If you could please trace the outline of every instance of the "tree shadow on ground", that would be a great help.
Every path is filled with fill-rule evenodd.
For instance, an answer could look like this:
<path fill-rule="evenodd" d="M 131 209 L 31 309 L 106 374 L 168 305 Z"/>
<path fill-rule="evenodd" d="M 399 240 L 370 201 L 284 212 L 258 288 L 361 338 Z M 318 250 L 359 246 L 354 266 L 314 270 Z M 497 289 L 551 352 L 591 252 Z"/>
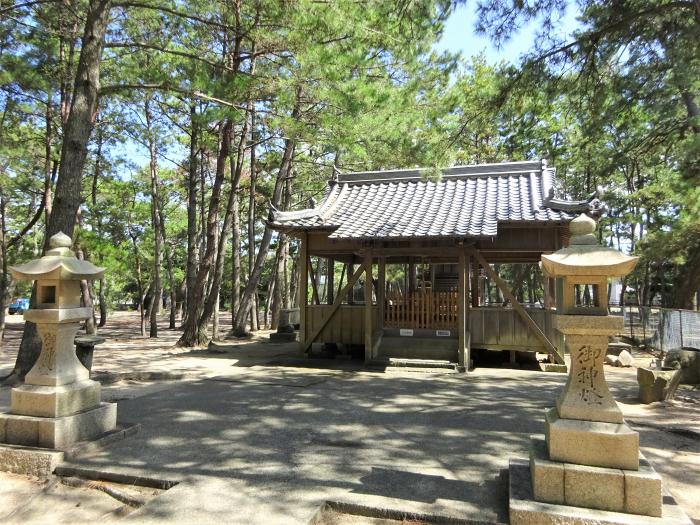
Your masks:
<path fill-rule="evenodd" d="M 360 502 L 445 515 L 476 513 L 498 521 L 505 513 L 505 485 L 494 479 L 512 455 L 526 457 L 528 435 L 543 432 L 543 408 L 551 405 L 563 378 L 519 372 L 519 377 L 508 377 L 509 370 L 497 371 L 502 377 L 419 374 L 415 377 L 349 372 L 325 375 L 306 370 L 269 366 L 252 376 L 193 381 L 119 404 L 120 419 L 142 423 L 142 433 L 74 463 L 105 470 L 118 469 L 183 480 L 190 476 L 234 480 L 247 488 L 245 501 L 239 504 L 283 511 L 302 506 L 312 493 L 317 505 L 326 500 L 350 498 Z M 273 499 L 264 499 L 265 490 L 276 493 Z"/>

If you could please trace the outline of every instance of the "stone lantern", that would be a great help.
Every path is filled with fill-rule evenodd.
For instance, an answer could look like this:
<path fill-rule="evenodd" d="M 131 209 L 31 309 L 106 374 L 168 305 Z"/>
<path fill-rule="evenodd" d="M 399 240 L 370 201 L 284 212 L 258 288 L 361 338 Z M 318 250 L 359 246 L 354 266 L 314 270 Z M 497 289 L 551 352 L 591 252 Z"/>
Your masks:
<path fill-rule="evenodd" d="M 99 383 L 89 379 L 89 372 L 76 357 L 74 338 L 82 322 L 92 315 L 92 308 L 80 306 L 81 290 L 79 281 L 99 279 L 105 271 L 86 261 L 78 260 L 71 249 L 72 239 L 61 232 L 50 238 L 50 248 L 42 258 L 9 269 L 17 280 L 32 280 L 36 282 L 36 307 L 24 312 L 24 318 L 36 324 L 42 343 L 41 353 L 35 365 L 25 377 L 25 384 L 12 390 L 10 413 L 0 414 L 0 443 L 39 447 L 53 449 L 64 449 L 77 442 L 90 439 L 114 429 L 116 425 L 116 403 L 101 403 Z"/>
<path fill-rule="evenodd" d="M 545 436 L 531 436 L 530 463 L 510 460 L 510 519 L 512 524 L 551 523 L 687 523 L 680 507 L 663 504 L 661 478 L 639 452 L 639 435 L 624 422 L 622 412 L 610 393 L 604 374 L 604 365 L 609 336 L 622 332 L 624 319 L 608 315 L 607 290 L 609 277 L 623 277 L 632 271 L 638 259 L 599 245 L 594 234 L 596 222 L 583 214 L 570 223 L 571 245 L 552 254 L 542 256 L 543 275 L 556 279 L 556 314 L 553 319 L 553 326 L 564 334 L 571 363 L 567 382 L 554 407 L 545 411 Z"/>

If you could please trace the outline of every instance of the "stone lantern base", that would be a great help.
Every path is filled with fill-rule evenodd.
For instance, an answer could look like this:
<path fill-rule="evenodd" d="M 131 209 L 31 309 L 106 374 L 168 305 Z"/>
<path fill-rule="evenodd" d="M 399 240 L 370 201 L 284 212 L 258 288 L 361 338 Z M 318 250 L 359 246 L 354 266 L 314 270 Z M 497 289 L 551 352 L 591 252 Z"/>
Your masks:
<path fill-rule="evenodd" d="M 690 525 L 691 521 L 670 495 L 663 494 L 661 478 L 638 450 L 638 434 L 624 424 L 618 424 L 560 419 L 556 407 L 546 410 L 546 436 L 531 436 L 530 455 L 529 461 L 514 459 L 509 462 L 509 512 L 511 525 L 612 524 L 637 525 Z M 606 466 L 595 466 L 590 463 L 604 463 Z M 634 458 L 629 457 L 629 451 L 633 451 Z"/>
<path fill-rule="evenodd" d="M 621 492 L 628 486 L 634 487 L 634 482 L 630 483 L 628 476 L 629 471 L 591 467 L 556 462 L 552 465 L 545 463 L 546 459 L 539 459 L 534 462 L 536 470 L 544 471 L 551 465 L 552 470 L 543 476 L 552 475 L 555 481 L 550 483 L 549 488 L 558 492 L 561 486 L 557 480 L 562 475 L 564 496 L 567 490 L 579 495 L 575 503 L 551 503 L 540 501 L 534 496 L 533 483 L 534 479 L 532 461 L 511 459 L 509 465 L 509 517 L 511 525 L 562 525 L 566 524 L 583 525 L 692 525 L 691 521 L 672 496 L 662 493 L 661 506 L 662 517 L 631 513 L 624 510 L 616 511 L 589 508 L 588 503 L 592 500 L 599 501 L 604 498 L 619 506 Z M 649 482 L 653 484 L 658 476 L 649 465 Z M 632 471 L 643 476 L 645 469 L 640 467 L 640 471 Z M 538 473 L 539 482 L 542 483 L 543 475 Z M 635 498 L 638 504 L 644 504 L 641 499 Z M 645 461 L 640 457 L 640 461 L 644 466 Z M 635 493 L 633 487 L 629 494 Z M 614 494 L 609 496 L 608 491 Z"/>
<path fill-rule="evenodd" d="M 113 403 L 101 403 L 99 382 L 87 379 L 78 382 L 55 386 L 27 384 L 11 389 L 11 413 L 0 414 L 0 443 L 56 449 L 64 449 L 77 442 L 89 440 L 116 428 L 117 405 Z"/>
<path fill-rule="evenodd" d="M 116 429 L 117 407 L 116 403 L 101 403 L 96 407 L 74 414 L 58 417 L 46 417 L 16 414 L 0 414 L 0 443 L 54 449 L 65 449 L 78 442 L 89 440 Z"/>

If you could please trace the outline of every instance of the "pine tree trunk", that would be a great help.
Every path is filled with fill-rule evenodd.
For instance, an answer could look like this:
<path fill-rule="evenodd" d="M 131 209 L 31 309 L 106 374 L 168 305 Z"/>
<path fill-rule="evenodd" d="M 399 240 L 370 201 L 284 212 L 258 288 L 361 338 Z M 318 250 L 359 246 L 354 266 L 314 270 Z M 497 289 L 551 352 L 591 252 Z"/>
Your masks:
<path fill-rule="evenodd" d="M 163 206 L 158 206 L 160 233 L 163 242 L 166 262 L 166 268 L 168 280 L 170 304 L 169 321 L 169 329 L 174 330 L 176 327 L 177 311 L 177 289 L 174 274 L 173 249 L 171 245 L 167 243 L 166 235 L 165 220 L 163 212 Z"/>
<path fill-rule="evenodd" d="M 4 189 L 2 185 L 2 181 L 0 178 L 0 254 L 1 262 L 0 285 L 0 342 L 3 340 L 6 321 L 6 307 L 8 299 L 8 275 L 7 252 L 6 227 L 6 203 L 4 195 Z"/>
<path fill-rule="evenodd" d="M 199 129 L 197 121 L 196 107 L 193 103 L 190 107 L 191 132 L 190 133 L 190 150 L 187 183 L 188 208 L 187 217 L 187 245 L 186 290 L 185 312 L 189 311 L 189 299 L 192 295 L 196 281 L 197 271 L 197 192 L 198 180 L 197 176 L 198 138 Z"/>
<path fill-rule="evenodd" d="M 286 308 L 291 308 L 298 303 L 297 297 L 298 283 L 299 277 L 298 256 L 292 258 L 292 268 L 288 279 L 289 285 L 289 290 L 287 299 Z M 298 247 L 297 249 L 297 255 L 298 255 Z"/>
<path fill-rule="evenodd" d="M 220 281 L 221 277 L 217 280 L 214 276 L 213 288 L 209 293 L 213 295 L 212 308 L 212 315 L 213 319 L 212 324 L 212 340 L 216 341 L 220 340 L 219 312 L 220 290 L 220 283 L 215 281 Z M 218 247 L 216 261 L 217 262 L 214 275 L 221 274 L 223 271 L 223 264 L 225 249 L 225 237 L 222 243 L 219 242 L 221 237 L 223 237 L 227 232 L 228 228 L 225 226 L 223 235 L 219 235 L 219 230 L 217 226 L 215 240 Z M 221 261 L 221 269 L 219 266 L 219 261 Z M 222 161 L 225 162 L 226 158 Z"/>
<path fill-rule="evenodd" d="M 212 289 L 206 301 L 202 315 L 199 322 L 200 331 L 205 328 L 213 312 L 218 315 L 220 286 L 223 276 L 226 249 L 225 248 L 232 230 L 231 225 L 238 208 L 238 202 L 237 195 L 244 164 L 245 152 L 247 147 L 248 121 L 246 118 L 241 130 L 241 134 L 237 147 L 236 162 L 231 164 L 231 183 L 223 222 L 220 237 L 217 241 L 218 248 L 212 280 Z M 227 159 L 230 155 L 230 150 L 232 127 L 227 136 L 228 143 L 222 143 L 217 160 L 217 175 L 225 170 Z M 214 340 L 219 338 L 218 330 L 214 330 Z M 218 320 L 215 316 L 216 329 L 218 329 Z"/>
<path fill-rule="evenodd" d="M 87 335 L 93 335 L 97 333 L 93 307 L 94 305 L 91 290 L 89 284 L 86 280 L 80 280 L 81 296 L 81 306 L 86 307 L 91 309 L 91 315 L 85 322 L 85 330 Z M 84 253 L 81 247 L 77 247 L 76 252 L 76 257 L 80 260 L 84 260 Z"/>
<path fill-rule="evenodd" d="M 152 338 L 158 337 L 158 315 L 160 308 L 162 293 L 161 267 L 162 263 L 162 246 L 161 242 L 162 230 L 160 222 L 161 216 L 159 209 L 157 159 L 156 142 L 153 127 L 153 116 L 151 110 L 151 94 L 145 98 L 144 108 L 149 156 L 151 211 L 151 218 L 153 229 L 154 241 L 153 264 L 153 296 L 149 310 L 150 331 L 148 335 Z"/>
<path fill-rule="evenodd" d="M 255 202 L 256 191 L 255 153 L 253 149 L 251 155 L 250 184 L 248 215 L 248 282 L 250 282 L 253 274 L 255 263 L 255 217 L 256 201 Z M 257 304 L 257 285 L 251 302 L 250 311 L 250 331 L 258 331 Z"/>
<path fill-rule="evenodd" d="M 688 309 L 692 309 L 693 296 L 700 288 L 700 238 L 695 239 L 689 239 L 690 246 L 688 249 L 685 262 L 678 268 L 678 272 L 672 285 L 673 289 L 673 293 L 672 304 L 673 308 Z"/>
<path fill-rule="evenodd" d="M 206 248 L 200 262 L 195 285 L 183 333 L 178 342 L 178 346 L 192 346 L 206 344 L 208 340 L 207 333 L 207 325 L 213 310 L 213 303 L 215 299 L 211 293 L 205 302 L 205 290 L 207 281 L 215 263 L 217 245 L 216 238 L 218 227 L 218 214 L 221 197 L 221 191 L 225 176 L 225 166 L 231 138 L 232 124 L 231 120 L 226 120 L 222 127 L 219 156 L 214 184 L 212 189 L 206 225 Z M 218 286 L 215 275 L 211 285 L 212 290 L 216 290 Z M 223 257 L 223 253 L 219 254 Z"/>
<path fill-rule="evenodd" d="M 234 195 L 234 206 L 232 224 L 232 296 L 231 309 L 232 319 L 234 319 L 240 307 L 241 269 L 241 262 L 240 251 L 241 247 L 240 222 L 240 205 L 237 191 Z"/>
<path fill-rule="evenodd" d="M 241 259 L 240 255 L 241 245 L 241 227 L 239 198 L 238 193 L 245 160 L 245 155 L 248 127 L 248 119 L 245 119 L 237 149 L 235 161 L 231 158 L 231 171 L 232 175 L 230 208 L 232 225 L 232 296 L 231 311 L 233 320 L 237 314 L 240 307 L 241 267 Z M 249 101 L 248 108 L 251 112 L 253 107 L 253 102 Z M 252 148 L 255 148 L 254 142 Z"/>
<path fill-rule="evenodd" d="M 106 301 L 105 284 L 105 280 L 103 276 L 99 281 L 99 305 L 100 317 L 98 325 L 100 328 L 105 326 L 107 319 L 107 308 Z"/>
<path fill-rule="evenodd" d="M 245 321 L 249 310 L 254 303 L 258 284 L 269 248 L 272 236 L 272 230 L 266 225 L 253 269 L 241 299 L 241 305 L 233 323 L 233 334 L 240 336 L 246 334 L 246 325 Z M 279 208 L 283 191 L 291 172 L 293 158 L 296 142 L 292 137 L 285 139 L 282 159 L 274 187 L 271 203 L 274 207 Z M 293 120 L 298 119 L 301 114 L 301 104 L 303 89 L 297 88 L 295 105 L 291 116 Z"/>
<path fill-rule="evenodd" d="M 259 280 L 262 272 L 269 248 L 272 236 L 272 230 L 266 225 L 263 235 L 253 269 L 241 300 L 241 307 L 237 313 L 234 325 L 234 335 L 241 336 L 246 334 L 246 317 L 253 305 Z M 293 153 L 295 148 L 295 141 L 289 137 L 285 142 L 283 157 L 278 173 L 272 200 L 272 205 L 278 208 L 284 181 L 289 175 L 291 171 Z M 295 110 L 296 116 L 298 119 L 298 111 Z"/>
<path fill-rule="evenodd" d="M 50 218 L 46 226 L 44 248 L 47 249 L 50 237 L 61 231 L 72 238 L 77 212 L 80 205 L 82 189 L 82 178 L 87 152 L 87 147 L 94 124 L 94 119 L 97 113 L 100 78 L 100 63 L 112 0 L 92 0 L 88 7 L 79 59 L 74 80 L 72 101 L 65 126 L 55 196 Z M 41 342 L 34 323 L 27 322 L 13 372 L 21 380 L 34 364 L 41 350 Z"/>

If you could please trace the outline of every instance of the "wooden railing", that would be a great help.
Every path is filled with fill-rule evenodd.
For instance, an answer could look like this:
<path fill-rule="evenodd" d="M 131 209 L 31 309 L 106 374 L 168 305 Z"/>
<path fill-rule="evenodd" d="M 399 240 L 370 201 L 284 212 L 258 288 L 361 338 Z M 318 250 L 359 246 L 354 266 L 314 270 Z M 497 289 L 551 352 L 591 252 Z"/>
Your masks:
<path fill-rule="evenodd" d="M 450 291 L 436 292 L 420 290 L 409 294 L 388 294 L 386 298 L 384 317 L 384 326 L 390 328 L 443 329 L 453 329 L 457 327 L 458 304 L 456 291 Z"/>

